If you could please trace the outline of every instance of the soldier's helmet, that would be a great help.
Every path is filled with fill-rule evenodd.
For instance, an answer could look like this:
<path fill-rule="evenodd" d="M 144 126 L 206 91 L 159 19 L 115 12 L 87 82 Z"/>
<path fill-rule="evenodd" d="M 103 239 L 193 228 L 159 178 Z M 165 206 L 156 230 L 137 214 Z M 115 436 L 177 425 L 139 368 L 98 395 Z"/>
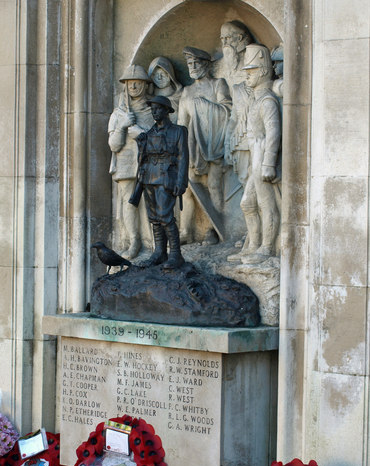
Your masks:
<path fill-rule="evenodd" d="M 263 68 L 267 70 L 272 70 L 272 64 L 269 50 L 265 46 L 257 44 L 251 44 L 245 47 L 244 65 L 242 69 L 245 70 L 256 68 Z"/>
<path fill-rule="evenodd" d="M 274 61 L 282 61 L 284 60 L 283 51 L 283 46 L 281 45 L 279 46 L 274 48 L 271 53 L 271 60 Z"/>
<path fill-rule="evenodd" d="M 282 78 L 283 74 L 283 66 L 284 68 L 283 62 L 284 58 L 283 53 L 283 46 L 281 45 L 272 50 L 271 55 L 271 59 L 274 63 L 274 67 L 275 73 L 278 77 Z"/>
<path fill-rule="evenodd" d="M 119 80 L 120 82 L 124 82 L 128 80 L 143 80 L 148 82 L 152 82 L 151 81 L 147 74 L 145 70 L 142 66 L 133 64 L 133 65 L 128 66 Z"/>
<path fill-rule="evenodd" d="M 169 113 L 174 113 L 175 111 L 171 105 L 171 102 L 167 97 L 163 96 L 155 96 L 150 99 L 149 98 L 146 102 L 148 106 L 151 106 L 152 103 L 155 103 L 163 106 L 168 108 Z"/>

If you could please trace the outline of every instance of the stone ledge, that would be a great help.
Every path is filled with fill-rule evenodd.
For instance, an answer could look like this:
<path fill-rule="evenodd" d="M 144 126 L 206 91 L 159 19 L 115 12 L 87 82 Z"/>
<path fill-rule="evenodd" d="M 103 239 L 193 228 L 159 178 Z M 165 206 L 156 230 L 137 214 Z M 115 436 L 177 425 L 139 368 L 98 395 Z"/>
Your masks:
<path fill-rule="evenodd" d="M 278 350 L 279 329 L 275 327 L 239 328 L 232 329 L 228 328 L 216 328 L 192 327 L 146 323 L 119 321 L 92 317 L 84 313 L 43 316 L 43 334 L 54 335 L 92 340 L 127 343 L 173 348 L 224 353 L 236 353 Z"/>

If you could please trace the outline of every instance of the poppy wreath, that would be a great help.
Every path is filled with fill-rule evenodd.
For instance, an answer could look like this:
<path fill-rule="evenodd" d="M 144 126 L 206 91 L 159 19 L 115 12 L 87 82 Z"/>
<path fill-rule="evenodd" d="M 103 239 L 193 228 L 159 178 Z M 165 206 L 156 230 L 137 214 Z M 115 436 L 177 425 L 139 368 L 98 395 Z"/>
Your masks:
<path fill-rule="evenodd" d="M 25 461 L 34 462 L 38 459 L 43 459 L 49 462 L 49 466 L 60 466 L 59 452 L 60 448 L 60 434 L 54 434 L 46 431 L 46 435 L 48 443 L 48 449 L 35 455 L 30 458 L 25 459 L 21 457 L 18 445 L 18 442 L 16 442 L 13 448 L 5 455 L 0 458 L 0 466 L 18 466 L 22 465 Z"/>
<path fill-rule="evenodd" d="M 165 462 L 163 461 L 165 454 L 160 437 L 156 435 L 153 427 L 142 419 L 133 418 L 125 414 L 124 416 L 111 419 L 110 420 L 117 423 L 127 425 L 133 427 L 129 436 L 129 444 L 134 456 L 134 460 L 137 466 L 167 466 Z M 76 450 L 77 458 L 75 466 L 88 466 L 92 464 L 96 458 L 102 455 L 105 443 L 104 434 L 104 422 L 98 424 L 95 431 L 91 432 L 87 441 L 82 443 Z"/>
<path fill-rule="evenodd" d="M 287 463 L 284 465 L 283 464 L 282 462 L 273 461 L 271 464 L 271 466 L 314 466 L 318 466 L 315 460 L 310 460 L 308 464 L 306 465 L 300 460 L 296 458 L 291 461 L 292 462 Z"/>

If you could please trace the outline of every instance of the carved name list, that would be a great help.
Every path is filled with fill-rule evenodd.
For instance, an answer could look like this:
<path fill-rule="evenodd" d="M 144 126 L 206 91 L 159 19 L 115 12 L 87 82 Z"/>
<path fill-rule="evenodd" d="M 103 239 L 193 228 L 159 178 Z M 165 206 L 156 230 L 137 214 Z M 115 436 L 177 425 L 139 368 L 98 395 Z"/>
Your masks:
<path fill-rule="evenodd" d="M 166 452 L 166 459 L 170 466 L 175 466 L 181 462 L 182 449 L 189 454 L 189 446 L 198 460 L 207 451 L 207 462 L 213 455 L 214 461 L 218 461 L 218 449 L 211 446 L 220 436 L 221 354 L 179 350 L 120 343 L 111 343 L 63 338 L 62 346 L 61 417 L 61 428 L 62 442 L 67 442 L 73 447 L 64 452 L 66 456 L 70 455 L 81 442 L 85 440 L 98 423 L 113 417 L 129 414 L 134 417 L 141 417 L 153 425 L 156 431 L 162 438 Z M 62 464 L 73 464 L 75 458 L 63 457 Z"/>

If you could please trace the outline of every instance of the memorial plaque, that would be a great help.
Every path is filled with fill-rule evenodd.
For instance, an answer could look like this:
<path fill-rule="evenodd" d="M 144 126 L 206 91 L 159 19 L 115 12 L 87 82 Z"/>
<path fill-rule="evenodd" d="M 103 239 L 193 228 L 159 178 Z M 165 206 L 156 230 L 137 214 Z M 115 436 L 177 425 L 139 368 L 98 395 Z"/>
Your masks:
<path fill-rule="evenodd" d="M 181 466 L 186 456 L 187 462 L 201 464 L 220 464 L 220 453 L 221 383 L 222 379 L 221 354 L 198 351 L 182 350 L 118 343 L 91 341 L 73 338 L 62 338 L 61 405 L 61 443 L 62 447 L 61 464 L 71 465 L 75 463 L 75 450 L 85 440 L 97 424 L 110 418 L 126 414 L 142 418 L 153 426 L 162 440 L 166 455 L 165 459 L 169 466 Z"/>

